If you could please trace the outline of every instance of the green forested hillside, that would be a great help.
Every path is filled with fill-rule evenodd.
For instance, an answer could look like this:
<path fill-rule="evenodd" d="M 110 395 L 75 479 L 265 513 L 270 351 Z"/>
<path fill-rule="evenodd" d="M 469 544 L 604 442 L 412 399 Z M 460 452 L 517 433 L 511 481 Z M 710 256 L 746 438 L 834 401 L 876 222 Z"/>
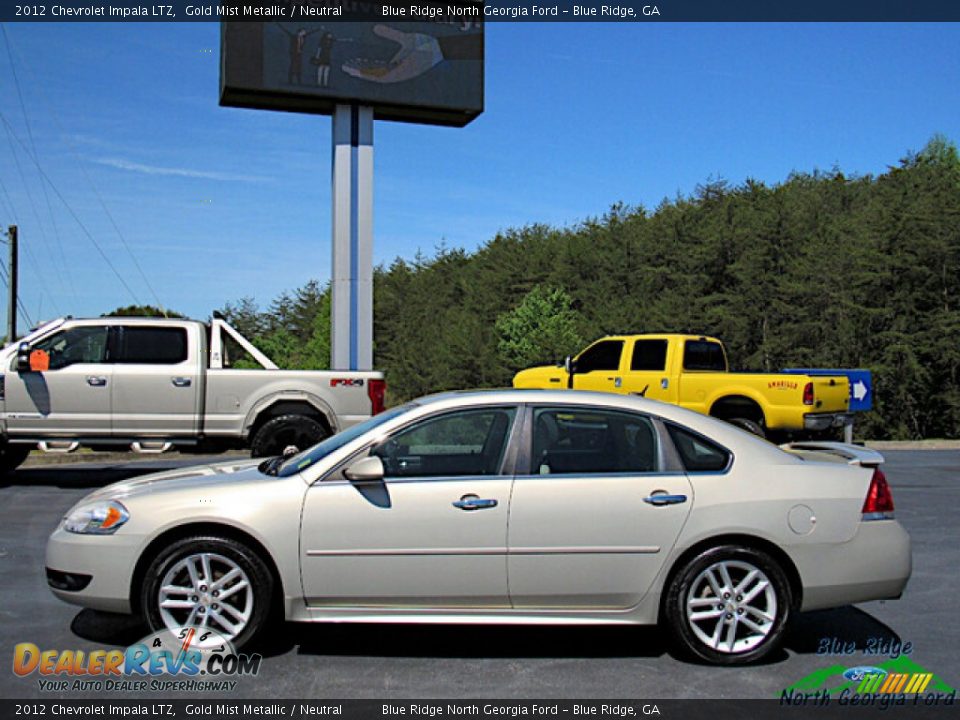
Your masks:
<path fill-rule="evenodd" d="M 710 181 L 688 197 L 666 200 L 653 210 L 617 204 L 604 215 L 564 229 L 535 225 L 499 234 L 474 253 L 445 249 L 377 269 L 375 280 L 375 366 L 386 371 L 391 402 L 443 389 L 508 385 L 515 370 L 536 362 L 551 362 L 606 333 L 688 331 L 722 337 L 736 369 L 776 370 L 788 366 L 866 367 L 874 371 L 876 411 L 861 417 L 859 434 L 874 438 L 956 437 L 960 435 L 960 163 L 955 145 L 938 137 L 879 176 L 847 177 L 839 170 L 793 175 L 774 187 L 750 180 L 739 186 Z M 260 309 L 248 298 L 225 306 L 225 314 L 283 367 L 324 367 L 329 355 L 329 293 L 315 282 Z"/>

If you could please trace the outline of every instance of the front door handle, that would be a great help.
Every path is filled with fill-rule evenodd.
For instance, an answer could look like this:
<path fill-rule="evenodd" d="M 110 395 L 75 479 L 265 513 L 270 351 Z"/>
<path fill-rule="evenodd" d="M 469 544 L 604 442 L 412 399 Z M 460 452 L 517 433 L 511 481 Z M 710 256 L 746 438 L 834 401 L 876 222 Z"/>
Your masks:
<path fill-rule="evenodd" d="M 452 503 L 453 506 L 459 509 L 468 511 L 492 508 L 496 507 L 499 502 L 495 499 L 483 499 L 474 494 L 466 494 L 459 500 Z"/>
<path fill-rule="evenodd" d="M 683 503 L 687 501 L 687 496 L 682 494 L 671 495 L 664 492 L 656 492 L 642 499 L 645 503 L 656 506 L 663 506 Z"/>
<path fill-rule="evenodd" d="M 187 387 L 191 386 L 191 379 L 187 377 L 174 377 L 170 379 L 172 383 L 175 387 Z"/>
<path fill-rule="evenodd" d="M 102 376 L 87 376 L 86 379 L 87 384 L 94 387 L 101 387 L 106 386 L 107 382 L 106 377 Z"/>

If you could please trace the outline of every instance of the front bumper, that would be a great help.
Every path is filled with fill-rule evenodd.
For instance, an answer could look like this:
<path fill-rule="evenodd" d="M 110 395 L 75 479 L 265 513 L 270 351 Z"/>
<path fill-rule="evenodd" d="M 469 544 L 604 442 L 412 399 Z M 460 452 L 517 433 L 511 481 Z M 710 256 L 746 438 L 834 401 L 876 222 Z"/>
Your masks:
<path fill-rule="evenodd" d="M 860 521 L 857 533 L 846 543 L 823 546 L 816 544 L 791 547 L 789 552 L 796 564 L 803 586 L 802 611 L 836 607 L 866 601 L 900 598 L 912 572 L 911 538 L 896 520 Z"/>
<path fill-rule="evenodd" d="M 48 584 L 52 593 L 66 602 L 94 609 L 119 613 L 130 613 L 132 609 L 130 601 L 131 581 L 143 539 L 140 535 L 125 534 L 121 531 L 113 535 L 85 535 L 70 533 L 58 527 L 49 538 L 46 550 L 46 562 Z M 73 578 L 83 578 L 84 582 L 64 582 L 64 575 Z"/>
<path fill-rule="evenodd" d="M 853 416 L 848 413 L 809 413 L 804 415 L 804 429 L 810 431 L 820 431 L 835 428 L 842 427 L 853 422 Z"/>

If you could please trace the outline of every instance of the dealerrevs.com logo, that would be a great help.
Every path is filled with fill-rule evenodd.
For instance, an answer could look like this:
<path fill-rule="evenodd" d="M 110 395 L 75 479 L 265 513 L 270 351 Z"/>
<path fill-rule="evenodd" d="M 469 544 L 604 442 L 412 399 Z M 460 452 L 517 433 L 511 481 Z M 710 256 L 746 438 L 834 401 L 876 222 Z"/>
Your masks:
<path fill-rule="evenodd" d="M 236 677 L 257 675 L 262 658 L 259 654 L 238 654 L 232 644 L 213 630 L 199 626 L 166 630 L 152 634 L 125 649 L 70 650 L 40 649 L 36 644 L 27 642 L 16 644 L 13 655 L 13 673 L 24 678 L 36 676 L 40 691 L 92 691 L 103 692 L 182 691 L 233 691 L 237 685 Z"/>

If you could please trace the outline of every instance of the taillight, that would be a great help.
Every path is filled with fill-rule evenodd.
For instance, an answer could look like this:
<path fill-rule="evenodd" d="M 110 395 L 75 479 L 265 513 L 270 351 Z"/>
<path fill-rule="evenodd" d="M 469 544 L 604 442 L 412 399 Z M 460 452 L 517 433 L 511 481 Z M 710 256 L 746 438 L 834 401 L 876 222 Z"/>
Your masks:
<path fill-rule="evenodd" d="M 864 520 L 892 519 L 894 515 L 894 504 L 891 491 L 883 472 L 878 468 L 874 470 L 871 482 L 862 510 Z"/>
<path fill-rule="evenodd" d="M 385 403 L 386 381 L 383 379 L 372 379 L 368 381 L 368 395 L 371 402 L 371 415 L 375 415 L 385 410 Z"/>
<path fill-rule="evenodd" d="M 803 405 L 814 405 L 814 387 L 813 382 L 809 382 L 804 386 L 803 393 Z"/>

